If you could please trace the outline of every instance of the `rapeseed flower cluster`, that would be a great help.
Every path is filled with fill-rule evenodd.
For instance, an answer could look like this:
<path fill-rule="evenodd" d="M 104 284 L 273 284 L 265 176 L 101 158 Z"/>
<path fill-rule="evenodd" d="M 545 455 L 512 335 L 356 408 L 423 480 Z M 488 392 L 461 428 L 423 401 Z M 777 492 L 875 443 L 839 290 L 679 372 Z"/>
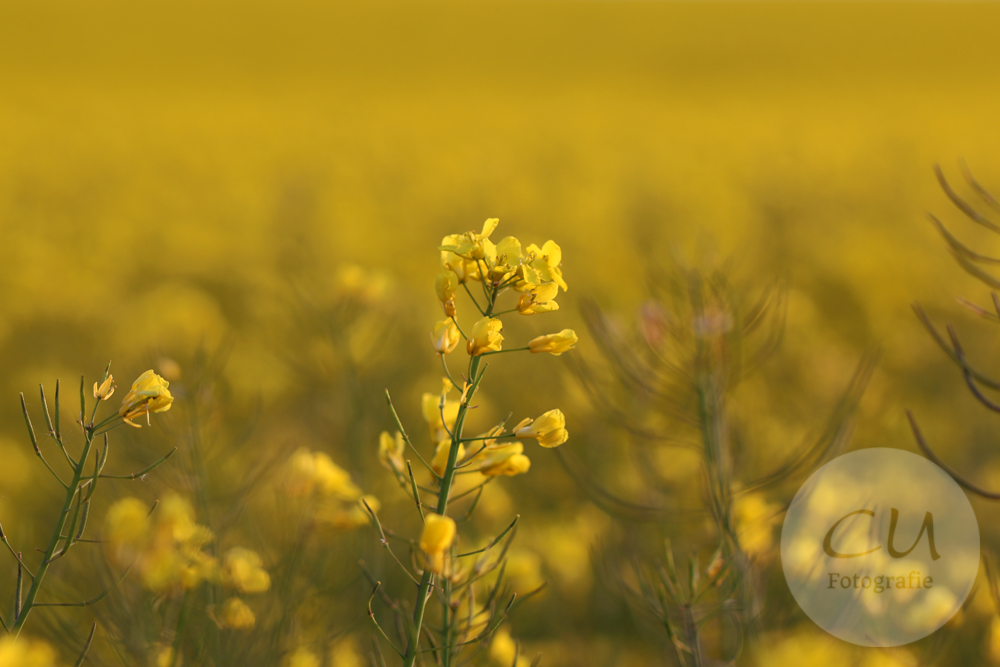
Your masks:
<path fill-rule="evenodd" d="M 205 547 L 215 539 L 209 528 L 196 523 L 194 512 L 189 502 L 177 494 L 168 494 L 153 512 L 137 498 L 124 498 L 113 504 L 106 515 L 104 533 L 109 558 L 117 567 L 133 569 L 145 589 L 158 593 L 176 596 L 207 582 L 223 587 L 234 594 L 213 612 L 213 618 L 222 628 L 247 629 L 254 625 L 256 617 L 239 595 L 258 594 L 268 591 L 272 582 L 260 556 L 254 551 L 241 547 L 230 548 L 220 559 L 212 555 Z"/>
<path fill-rule="evenodd" d="M 520 346 L 510 347 L 511 333 L 503 321 L 504 315 L 531 316 L 557 312 L 559 292 L 569 289 L 562 273 L 562 249 L 553 241 L 525 245 L 512 236 L 493 242 L 499 220 L 490 217 L 479 230 L 445 236 L 439 248 L 440 269 L 435 280 L 435 292 L 445 317 L 433 325 L 429 338 L 443 369 L 442 391 L 424 393 L 420 402 L 430 444 L 425 454 L 409 439 L 393 408 L 398 430 L 379 435 L 378 458 L 417 505 L 423 523 L 419 539 L 412 542 L 418 590 L 413 620 L 405 638 L 405 650 L 397 649 L 406 667 L 414 665 L 421 641 L 421 624 L 432 587 L 441 589 L 440 625 L 444 628 L 438 650 L 441 663 L 449 666 L 466 644 L 488 640 L 499 625 L 494 604 L 476 601 L 475 582 L 489 586 L 488 573 L 503 564 L 517 519 L 484 547 L 461 554 L 459 524 L 472 516 L 487 485 L 499 478 L 526 474 L 532 466 L 523 441 L 534 440 L 542 447 L 553 449 L 569 439 L 564 412 L 553 408 L 508 428 L 506 419 L 474 437 L 465 436 L 466 423 L 485 372 L 485 360 L 492 355 L 517 352 L 542 353 L 558 356 L 576 347 L 578 336 L 570 329 L 533 338 Z M 458 383 L 447 362 L 464 338 L 467 366 Z M 457 296 L 463 290 L 474 308 L 471 324 L 462 327 Z M 499 635 L 493 653 L 513 662 L 509 634 Z M 492 592 L 479 591 L 484 602 L 496 598 L 502 577 L 492 580 Z M 467 499 L 462 515 L 449 516 L 449 502 Z M 417 477 L 407 453 L 412 453 L 431 478 Z M 392 551 L 373 507 L 367 507 L 385 546 Z M 509 291 L 517 297 L 504 306 L 499 299 Z M 504 546 L 498 558 L 490 557 L 491 550 L 503 542 Z M 432 504 L 421 498 L 421 491 L 438 496 Z M 460 565 L 462 558 L 477 556 L 468 566 Z"/>
<path fill-rule="evenodd" d="M 341 530 L 350 530 L 369 524 L 369 519 L 364 509 L 364 502 L 378 510 L 380 503 L 375 496 L 365 494 L 353 481 L 349 473 L 335 463 L 329 455 L 300 448 L 286 462 L 285 489 L 292 497 L 309 498 L 313 502 L 314 516 L 318 524 Z"/>

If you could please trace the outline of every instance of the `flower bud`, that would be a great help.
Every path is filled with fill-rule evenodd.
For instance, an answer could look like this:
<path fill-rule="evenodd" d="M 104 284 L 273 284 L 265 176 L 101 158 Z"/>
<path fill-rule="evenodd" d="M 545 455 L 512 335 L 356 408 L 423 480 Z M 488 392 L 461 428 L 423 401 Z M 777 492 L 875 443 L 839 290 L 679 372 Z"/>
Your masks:
<path fill-rule="evenodd" d="M 458 345 L 460 338 L 460 333 L 457 326 L 453 320 L 449 318 L 436 323 L 431 338 L 434 349 L 440 354 L 447 354 L 453 351 Z"/>
<path fill-rule="evenodd" d="M 558 356 L 567 351 L 574 348 L 579 339 L 572 329 L 565 329 L 558 333 L 536 337 L 529 342 L 528 346 L 531 353 L 549 353 L 555 356 Z"/>
<path fill-rule="evenodd" d="M 569 432 L 565 429 L 565 418 L 560 409 L 553 409 L 532 420 L 526 420 L 514 428 L 514 434 L 519 439 L 535 438 L 541 446 L 549 448 L 555 447 L 567 441 Z"/>

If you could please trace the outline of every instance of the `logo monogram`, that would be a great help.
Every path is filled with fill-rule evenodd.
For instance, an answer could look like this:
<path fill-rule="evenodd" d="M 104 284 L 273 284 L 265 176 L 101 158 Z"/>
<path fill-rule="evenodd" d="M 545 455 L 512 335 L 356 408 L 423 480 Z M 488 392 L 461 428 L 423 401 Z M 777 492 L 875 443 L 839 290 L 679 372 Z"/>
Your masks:
<path fill-rule="evenodd" d="M 894 558 L 902 558 L 909 555 L 915 548 L 926 531 L 930 555 L 933 561 L 940 559 L 941 555 L 937 552 L 934 537 L 934 529 L 933 516 L 930 511 L 926 512 L 925 517 L 914 543 L 905 551 L 898 551 L 895 547 L 895 535 L 899 517 L 899 510 L 891 507 L 890 525 L 886 547 L 890 556 Z M 849 517 L 857 515 L 867 515 L 874 518 L 876 512 L 866 509 L 859 509 L 846 514 L 833 524 L 825 536 L 823 543 L 823 550 L 829 557 L 844 559 L 861 557 L 882 549 L 881 544 L 861 553 L 849 554 L 843 554 L 835 551 L 832 544 L 835 531 Z"/>

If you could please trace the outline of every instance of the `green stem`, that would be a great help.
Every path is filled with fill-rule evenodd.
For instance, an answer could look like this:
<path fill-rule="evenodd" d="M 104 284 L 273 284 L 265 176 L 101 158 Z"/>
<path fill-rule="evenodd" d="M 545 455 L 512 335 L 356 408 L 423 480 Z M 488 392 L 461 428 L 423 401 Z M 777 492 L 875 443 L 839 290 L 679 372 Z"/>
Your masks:
<path fill-rule="evenodd" d="M 466 415 L 478 385 L 482 355 L 473 357 L 470 361 L 468 377 L 472 385 L 464 401 L 460 404 L 452 434 L 453 434 L 446 467 L 441 483 L 436 510 L 436 514 L 445 515 L 456 470 L 458 451 L 462 443 L 462 432 Z M 412 626 L 409 633 L 407 649 L 403 659 L 404 667 L 413 667 L 418 653 L 419 638 L 427 601 L 430 596 L 433 574 L 426 568 L 419 583 L 417 598 L 415 604 Z M 489 303 L 483 317 L 490 317 L 493 309 L 493 299 Z"/>
<path fill-rule="evenodd" d="M 21 613 L 14 623 L 12 632 L 16 637 L 34 605 L 39 590 L 56 549 L 62 538 L 62 532 L 84 473 L 84 467 L 89 456 L 93 443 L 93 432 L 88 432 L 82 454 L 74 471 L 74 475 L 66 490 L 66 496 L 47 548 L 23 603 Z"/>

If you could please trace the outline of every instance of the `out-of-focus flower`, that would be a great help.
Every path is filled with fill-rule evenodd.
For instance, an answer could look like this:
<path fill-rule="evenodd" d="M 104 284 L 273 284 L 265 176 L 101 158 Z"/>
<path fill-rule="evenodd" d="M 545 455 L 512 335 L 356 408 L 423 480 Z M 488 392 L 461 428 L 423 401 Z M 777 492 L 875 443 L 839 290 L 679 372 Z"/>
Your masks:
<path fill-rule="evenodd" d="M 422 398 L 422 413 L 425 420 L 428 424 L 431 440 L 436 443 L 451 438 L 449 431 L 453 428 L 456 421 L 460 405 L 458 401 L 446 399 L 447 394 L 452 387 L 449 381 L 441 394 L 423 393 Z M 444 402 L 443 409 L 441 405 L 442 399 Z"/>
<path fill-rule="evenodd" d="M 490 641 L 489 656 L 492 664 L 498 665 L 504 667 L 524 667 L 530 664 L 528 659 L 523 655 L 525 651 L 520 651 L 520 655 L 515 641 L 512 637 L 508 627 L 505 625 L 495 631 Z M 517 657 L 515 665 L 515 655 Z"/>
<path fill-rule="evenodd" d="M 380 501 L 373 495 L 365 495 L 356 502 L 346 506 L 340 503 L 334 504 L 325 504 L 320 506 L 316 518 L 318 522 L 336 530 L 352 530 L 370 525 L 371 521 L 370 516 L 362 502 L 366 502 L 373 512 L 378 512 L 381 507 Z"/>
<path fill-rule="evenodd" d="M 445 472 L 450 451 L 451 442 L 448 438 L 438 443 L 434 456 L 431 461 L 431 468 L 437 475 L 442 476 Z M 465 453 L 465 448 L 463 444 L 460 444 L 457 452 L 456 461 L 463 460 Z"/>
<path fill-rule="evenodd" d="M 335 497 L 348 501 L 353 501 L 361 497 L 362 492 L 352 481 L 349 473 L 335 464 L 327 454 L 320 452 L 311 452 L 304 448 L 300 448 L 290 457 L 286 466 L 287 472 L 285 482 L 288 492 L 295 496 L 304 496 L 315 492 L 327 497 Z"/>
<path fill-rule="evenodd" d="M 397 431 L 395 436 L 390 435 L 387 431 L 383 431 L 380 435 L 379 440 L 379 459 L 382 465 L 401 474 L 405 466 L 403 455 L 405 451 L 405 442 L 401 433 Z"/>
<path fill-rule="evenodd" d="M 558 333 L 540 336 L 533 339 L 529 342 L 528 346 L 531 353 L 547 353 L 558 356 L 567 351 L 574 348 L 579 339 L 572 329 L 564 329 Z"/>
<path fill-rule="evenodd" d="M 150 651 L 151 657 L 151 663 L 158 667 L 174 667 L 175 663 L 174 658 L 174 650 L 172 646 L 168 644 L 159 643 L 152 646 Z"/>
<path fill-rule="evenodd" d="M 447 354 L 453 351 L 460 341 L 460 333 L 458 328 L 454 321 L 450 318 L 439 321 L 435 324 L 433 333 L 431 335 L 432 344 L 436 352 L 440 354 Z"/>
<path fill-rule="evenodd" d="M 433 572 L 440 574 L 444 572 L 446 554 L 454 542 L 456 535 L 456 523 L 452 518 L 438 514 L 432 513 L 426 516 L 423 530 L 419 544 L 420 548 L 427 557 L 427 568 Z"/>
<path fill-rule="evenodd" d="M 531 463 L 527 456 L 523 455 L 523 445 L 519 443 L 512 443 L 503 446 L 486 448 L 478 458 L 480 461 L 478 471 L 487 477 L 506 476 L 513 476 L 525 473 L 529 470 Z"/>
<path fill-rule="evenodd" d="M 145 413 L 149 424 L 149 414 L 163 412 L 169 410 L 174 399 L 168 389 L 169 383 L 151 370 L 147 370 L 138 377 L 132 385 L 130 390 L 123 399 L 119 414 L 126 423 L 137 428 L 142 426 L 131 421 L 136 417 Z"/>
<path fill-rule="evenodd" d="M 569 289 L 563 278 L 560 267 L 562 258 L 561 248 L 553 240 L 547 240 L 541 248 L 533 244 L 529 245 L 526 250 L 529 255 L 533 254 L 534 258 L 530 265 L 538 272 L 539 279 L 544 282 L 554 282 L 565 291 Z"/>
<path fill-rule="evenodd" d="M 320 491 L 323 495 L 336 497 L 344 500 L 351 501 L 358 499 L 362 494 L 361 490 L 352 481 L 349 473 L 335 464 L 327 454 L 315 451 L 314 456 L 316 468 L 316 481 Z"/>
<path fill-rule="evenodd" d="M 167 357 L 161 357 L 157 360 L 156 365 L 160 371 L 160 375 L 171 382 L 179 380 L 182 375 L 182 370 L 179 364 L 174 359 Z"/>
<path fill-rule="evenodd" d="M 0 640 L 0 667 L 54 667 L 57 663 L 57 655 L 54 649 L 43 641 L 24 638 L 19 639 L 5 634 Z"/>
<path fill-rule="evenodd" d="M 221 578 L 224 585 L 244 593 L 256 593 L 263 592 L 269 589 L 271 583 L 269 574 L 262 568 L 262 561 L 259 555 L 254 551 L 240 547 L 231 548 L 225 555 L 221 565 Z"/>
<path fill-rule="evenodd" d="M 112 396 L 115 390 L 113 379 L 113 375 L 109 374 L 99 386 L 97 382 L 94 383 L 93 392 L 94 398 L 105 401 Z"/>
<path fill-rule="evenodd" d="M 759 493 L 745 493 L 736 496 L 733 508 L 737 534 L 742 548 L 747 554 L 758 555 L 768 551 L 773 545 L 773 528 L 782 509 L 777 505 L 767 502 L 764 496 Z"/>
<path fill-rule="evenodd" d="M 556 311 L 559 307 L 558 303 L 554 300 L 557 295 L 559 287 L 557 283 L 551 282 L 535 287 L 521 295 L 517 305 L 517 309 L 521 315 L 530 315 Z"/>
<path fill-rule="evenodd" d="M 551 448 L 562 444 L 568 440 L 568 432 L 565 428 L 565 418 L 561 410 L 556 409 L 545 412 L 536 419 L 525 419 L 514 428 L 514 434 L 519 439 L 526 439 L 535 438 L 541 446 Z"/>
<path fill-rule="evenodd" d="M 505 581 L 509 583 L 513 592 L 521 596 L 536 590 L 543 586 L 546 582 L 542 569 L 542 557 L 533 551 L 515 548 L 508 552 L 504 573 Z"/>
<path fill-rule="evenodd" d="M 366 269 L 356 264 L 348 264 L 340 267 L 335 274 L 334 283 L 336 294 L 343 299 L 351 299 L 363 304 L 376 304 L 385 299 L 391 289 L 392 279 L 390 275 L 383 271 Z"/>
<path fill-rule="evenodd" d="M 226 600 L 218 611 L 215 617 L 216 622 L 220 627 L 230 629 L 248 629 L 253 627 L 256 621 L 255 616 L 251 609 L 238 597 L 233 597 Z"/>
<path fill-rule="evenodd" d="M 293 653 L 286 658 L 284 662 L 285 667 L 319 667 L 321 663 L 319 657 L 304 647 L 300 647 Z"/>
<path fill-rule="evenodd" d="M 155 591 L 165 591 L 191 589 L 208 580 L 217 581 L 219 569 L 217 561 L 201 549 L 214 538 L 208 527 L 195 524 L 193 510 L 188 502 L 176 494 L 166 494 L 158 510 L 151 518 L 148 508 L 135 498 L 125 498 L 113 504 L 106 515 L 104 534 L 108 557 L 119 567 L 133 567 L 145 587 Z"/>
<path fill-rule="evenodd" d="M 484 317 L 476 322 L 470 332 L 467 344 L 467 351 L 470 356 L 477 356 L 489 351 L 500 351 L 503 336 L 500 332 L 502 328 L 502 323 L 499 319 Z"/>
<path fill-rule="evenodd" d="M 455 272 L 449 269 L 446 269 L 438 273 L 435 284 L 435 290 L 444 310 L 445 315 L 449 317 L 454 317 L 457 311 L 455 297 L 455 293 L 459 282 L 458 277 Z"/>
<path fill-rule="evenodd" d="M 150 538 L 151 524 L 148 507 L 136 498 L 125 498 L 114 503 L 109 509 L 105 517 L 104 536 L 111 560 L 120 566 L 129 566 L 138 556 Z"/>
<path fill-rule="evenodd" d="M 330 659 L 330 664 L 336 667 L 366 667 L 369 663 L 362 657 L 362 653 L 358 645 L 358 641 L 353 637 L 348 636 L 337 641 L 331 646 L 329 655 Z"/>

